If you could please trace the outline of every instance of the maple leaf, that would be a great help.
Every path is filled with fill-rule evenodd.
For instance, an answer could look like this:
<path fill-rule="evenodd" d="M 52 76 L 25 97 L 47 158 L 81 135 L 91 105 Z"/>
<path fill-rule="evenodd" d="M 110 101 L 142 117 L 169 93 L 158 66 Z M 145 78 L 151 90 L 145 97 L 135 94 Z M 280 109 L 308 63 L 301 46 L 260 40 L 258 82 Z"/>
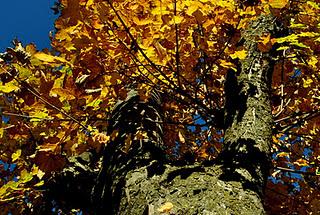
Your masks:
<path fill-rule="evenodd" d="M 12 162 L 13 162 L 19 159 L 21 155 L 21 151 L 22 153 L 21 149 L 19 149 L 14 153 L 12 154 L 11 159 L 12 157 Z"/>
<path fill-rule="evenodd" d="M 0 85 L 0 92 L 6 93 L 10 93 L 14 91 L 16 91 L 20 89 L 19 85 L 16 81 L 13 81 L 9 82 L 3 85 Z"/>
<path fill-rule="evenodd" d="M 269 0 L 269 3 L 272 8 L 281 9 L 285 7 L 287 5 L 289 1 L 287 0 Z"/>
<path fill-rule="evenodd" d="M 235 53 L 231 54 L 230 55 L 231 58 L 234 59 L 239 58 L 241 60 L 245 59 L 247 55 L 247 51 L 245 50 L 238 50 L 240 51 L 235 51 Z"/>

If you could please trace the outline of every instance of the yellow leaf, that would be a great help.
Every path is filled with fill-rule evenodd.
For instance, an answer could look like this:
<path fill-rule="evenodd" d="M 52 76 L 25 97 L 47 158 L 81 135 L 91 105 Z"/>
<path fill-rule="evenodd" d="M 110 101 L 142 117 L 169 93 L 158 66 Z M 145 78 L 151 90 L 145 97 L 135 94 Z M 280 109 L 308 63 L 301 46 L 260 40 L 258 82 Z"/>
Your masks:
<path fill-rule="evenodd" d="M 303 159 L 299 159 L 295 162 L 293 163 L 299 166 L 308 166 L 309 164 L 307 163 L 309 162 Z"/>
<path fill-rule="evenodd" d="M 45 174 L 46 173 L 41 170 L 41 168 L 40 170 L 38 166 L 34 165 L 33 164 L 32 171 L 32 175 L 35 175 L 41 180 Z"/>
<path fill-rule="evenodd" d="M 289 157 L 289 153 L 287 152 L 281 152 L 277 154 L 277 157 Z"/>
<path fill-rule="evenodd" d="M 277 38 L 273 38 L 272 40 L 278 43 L 291 42 L 298 42 L 298 35 L 292 34 L 291 35 L 284 37 Z"/>
<path fill-rule="evenodd" d="M 317 3 L 313 1 L 307 1 L 307 4 L 316 9 L 320 9 L 319 3 Z"/>
<path fill-rule="evenodd" d="M 107 144 L 110 140 L 110 136 L 107 135 L 103 133 L 99 133 L 99 132 L 97 133 L 92 137 L 93 141 L 96 141 L 102 144 Z"/>
<path fill-rule="evenodd" d="M 76 98 L 71 91 L 66 89 L 60 88 L 55 88 L 51 89 L 51 90 L 49 95 L 53 97 L 55 97 L 59 96 L 59 100 L 62 101 L 68 100 L 72 100 Z"/>
<path fill-rule="evenodd" d="M 310 87 L 311 85 L 312 82 L 313 84 L 313 80 L 310 78 L 304 79 L 303 77 L 303 87 L 306 88 Z"/>
<path fill-rule="evenodd" d="M 312 56 L 311 56 L 309 60 L 307 61 L 308 65 L 309 65 L 314 68 L 316 69 L 317 68 L 316 65 L 318 63 L 318 59 L 316 57 Z"/>
<path fill-rule="evenodd" d="M 279 143 L 279 139 L 277 137 L 273 136 L 272 135 L 272 139 L 274 143 Z"/>
<path fill-rule="evenodd" d="M 94 1 L 92 0 L 88 0 L 86 3 L 86 9 L 89 9 L 94 3 Z"/>
<path fill-rule="evenodd" d="M 219 65 L 225 68 L 234 70 L 236 73 L 237 70 L 234 64 L 230 62 L 224 60 L 220 60 L 220 64 Z"/>
<path fill-rule="evenodd" d="M 167 213 L 171 211 L 174 205 L 170 202 L 166 202 L 166 203 L 159 208 L 158 207 L 158 212 L 163 213 Z"/>
<path fill-rule="evenodd" d="M 28 78 L 32 75 L 32 71 L 30 69 L 23 67 L 18 64 L 14 63 L 13 65 L 19 72 L 19 78 L 23 79 L 27 79 Z"/>
<path fill-rule="evenodd" d="M 182 143 L 185 143 L 185 139 L 181 133 L 182 132 L 178 132 L 179 141 Z"/>
<path fill-rule="evenodd" d="M 100 99 L 96 99 L 92 101 L 87 104 L 86 107 L 89 107 L 98 108 L 101 102 L 104 102 Z"/>
<path fill-rule="evenodd" d="M 270 41 L 270 34 L 269 34 L 265 36 L 261 36 L 260 39 L 260 41 L 258 41 L 265 45 L 267 45 Z"/>
<path fill-rule="evenodd" d="M 2 128 L 0 128 L 0 138 L 2 138 L 4 134 L 4 129 Z"/>
<path fill-rule="evenodd" d="M 32 173 L 29 172 L 25 169 L 21 171 L 20 179 L 22 183 L 26 183 L 32 180 L 33 176 Z"/>
<path fill-rule="evenodd" d="M 33 57 L 37 58 L 37 59 L 46 63 L 64 63 L 71 64 L 63 58 L 61 57 L 51 55 L 41 52 L 39 52 L 35 54 L 34 53 Z"/>
<path fill-rule="evenodd" d="M 142 131 L 141 130 L 137 131 L 134 137 L 134 140 L 140 140 L 147 139 L 147 135 L 148 136 L 146 131 Z"/>
<path fill-rule="evenodd" d="M 39 112 L 35 112 L 31 117 L 33 117 L 29 120 L 32 122 L 38 122 L 44 119 L 49 119 L 48 114 L 48 113 L 40 111 Z"/>
<path fill-rule="evenodd" d="M 48 62 L 51 63 L 49 62 L 54 62 L 56 61 L 56 57 L 51 55 L 46 54 L 41 52 L 37 52 L 39 53 L 34 54 L 34 57 L 42 61 Z"/>
<path fill-rule="evenodd" d="M 187 15 L 192 16 L 192 15 L 199 7 L 199 5 L 197 4 L 191 4 L 191 6 L 189 6 L 186 12 Z"/>
<path fill-rule="evenodd" d="M 38 187 L 44 185 L 44 181 L 42 180 L 33 186 Z"/>
<path fill-rule="evenodd" d="M 171 24 L 180 24 L 184 18 L 181 16 L 174 16 L 173 19 L 168 23 Z"/>
<path fill-rule="evenodd" d="M 142 20 L 138 19 L 140 18 L 134 17 L 133 18 L 134 23 L 140 26 L 141 25 L 147 25 L 153 22 L 152 19 L 140 19 Z"/>
<path fill-rule="evenodd" d="M 16 152 L 11 155 L 12 161 L 13 162 L 20 158 L 22 150 L 21 152 L 21 149 L 18 149 Z"/>
<path fill-rule="evenodd" d="M 303 32 L 298 35 L 301 37 L 314 37 L 319 36 L 319 33 L 311 32 Z"/>
<path fill-rule="evenodd" d="M 245 50 L 241 50 L 239 51 L 235 51 L 235 53 L 234 54 L 230 54 L 230 57 L 233 59 L 239 58 L 241 60 L 245 59 L 247 55 L 247 51 Z"/>
<path fill-rule="evenodd" d="M 290 48 L 289 46 L 279 46 L 281 47 L 277 48 L 277 52 L 278 51 L 286 50 Z"/>
<path fill-rule="evenodd" d="M 19 86 L 17 82 L 15 81 L 11 81 L 9 82 L 4 85 L 0 85 L 0 92 L 7 93 L 9 93 L 15 91 L 19 89 Z"/>
<path fill-rule="evenodd" d="M 288 1 L 289 0 L 269 0 L 269 3 L 272 8 L 276 8 L 279 9 L 283 8 L 287 5 Z"/>

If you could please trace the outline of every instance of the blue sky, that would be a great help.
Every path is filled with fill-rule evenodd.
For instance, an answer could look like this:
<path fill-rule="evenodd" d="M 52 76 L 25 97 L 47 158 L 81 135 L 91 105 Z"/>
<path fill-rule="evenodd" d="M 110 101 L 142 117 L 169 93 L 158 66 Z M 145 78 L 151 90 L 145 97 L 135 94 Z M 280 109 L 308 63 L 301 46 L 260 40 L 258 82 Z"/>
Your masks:
<path fill-rule="evenodd" d="M 42 49 L 50 46 L 49 31 L 54 30 L 54 21 L 57 17 L 50 8 L 54 5 L 55 0 L 29 0 L 31 1 L 23 0 L 1 0 L 0 13 L 0 52 L 4 52 L 7 47 L 12 46 L 11 42 L 14 38 L 18 38 L 25 45 L 32 42 L 35 43 L 38 49 Z"/>

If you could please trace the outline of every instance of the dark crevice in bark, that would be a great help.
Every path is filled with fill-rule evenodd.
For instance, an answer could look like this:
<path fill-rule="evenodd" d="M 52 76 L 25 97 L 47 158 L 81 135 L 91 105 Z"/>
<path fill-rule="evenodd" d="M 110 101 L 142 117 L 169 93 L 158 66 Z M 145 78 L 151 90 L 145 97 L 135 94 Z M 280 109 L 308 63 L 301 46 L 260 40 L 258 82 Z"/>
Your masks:
<path fill-rule="evenodd" d="M 148 167 L 148 175 L 151 176 L 155 174 L 159 174 L 164 171 L 162 166 L 165 159 L 162 146 L 162 129 L 161 124 L 156 122 L 162 121 L 162 117 L 159 110 L 161 104 L 159 95 L 155 91 L 147 102 L 140 101 L 139 95 L 135 90 L 131 90 L 128 95 L 127 99 L 118 103 L 113 111 L 112 116 L 109 122 L 108 134 L 114 136 L 114 140 L 106 147 L 103 159 L 102 169 L 100 173 L 93 191 L 93 202 L 96 206 L 97 214 L 104 214 L 106 211 L 113 215 L 117 211 L 123 192 L 123 188 L 125 185 L 125 177 L 129 171 L 149 164 L 154 160 L 158 161 Z M 145 132 L 147 136 L 142 139 L 135 139 L 136 132 Z"/>
<path fill-rule="evenodd" d="M 58 215 L 58 209 L 61 209 L 63 211 L 70 211 L 73 209 L 81 209 L 84 214 L 89 214 L 92 210 L 92 206 L 90 200 L 90 194 L 94 184 L 97 174 L 93 169 L 94 168 L 90 165 L 95 162 L 93 157 L 95 153 L 93 152 L 85 152 L 77 156 L 70 157 L 68 160 L 68 165 L 60 172 L 53 175 L 48 179 L 46 184 L 39 189 L 44 190 L 42 202 L 44 204 L 39 204 L 38 207 L 35 207 L 32 214 L 54 214 L 52 210 L 55 208 Z"/>
<path fill-rule="evenodd" d="M 167 183 L 171 182 L 173 179 L 179 176 L 180 176 L 181 179 L 185 179 L 189 177 L 192 173 L 197 172 L 202 172 L 206 171 L 200 166 L 191 167 L 185 166 L 169 173 L 167 177 L 166 182 Z"/>
<path fill-rule="evenodd" d="M 274 66 L 274 59 L 276 55 L 275 47 L 268 51 L 262 51 L 258 49 L 259 37 L 269 34 L 273 37 L 279 34 L 279 29 L 275 18 L 270 15 L 265 15 L 257 18 L 246 31 L 242 32 L 243 44 L 248 56 L 243 60 L 238 61 L 240 68 L 236 73 L 232 71 L 228 72 L 226 79 L 225 88 L 226 99 L 225 108 L 225 139 L 224 143 L 225 147 L 218 160 L 222 164 L 225 172 L 223 175 L 224 179 L 242 181 L 244 185 L 261 195 L 269 173 L 271 158 L 272 129 L 273 121 L 271 111 L 270 97 L 271 87 L 271 79 Z"/>

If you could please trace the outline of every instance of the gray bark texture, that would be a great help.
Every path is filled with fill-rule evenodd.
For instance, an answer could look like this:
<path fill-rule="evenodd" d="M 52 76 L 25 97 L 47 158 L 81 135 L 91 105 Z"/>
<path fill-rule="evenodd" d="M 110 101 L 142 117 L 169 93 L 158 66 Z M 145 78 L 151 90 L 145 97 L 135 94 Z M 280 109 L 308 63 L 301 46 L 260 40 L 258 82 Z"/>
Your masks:
<path fill-rule="evenodd" d="M 94 203 L 97 214 L 131 214 L 135 215 L 176 214 L 265 214 L 262 201 L 263 189 L 269 173 L 272 119 L 269 95 L 273 64 L 272 50 L 265 52 L 260 52 L 257 46 L 259 37 L 268 33 L 274 36 L 277 31 L 275 20 L 272 16 L 261 16 L 251 24 L 247 31 L 242 32 L 243 45 L 248 52 L 247 58 L 239 62 L 239 71 L 236 73 L 232 71 L 226 76 L 225 91 L 226 96 L 225 113 L 225 148 L 214 164 L 197 163 L 186 165 L 176 165 L 165 161 L 162 145 L 162 132 L 161 123 L 155 123 L 162 120 L 161 111 L 161 99 L 155 91 L 147 103 L 140 101 L 138 95 L 133 90 L 129 94 L 127 100 L 120 102 L 115 108 L 110 122 L 109 135 L 117 129 L 118 135 L 105 150 L 103 165 L 92 193 Z M 135 134 L 139 130 L 147 132 L 149 138 L 142 140 L 137 140 L 132 143 L 128 151 L 124 151 L 126 137 L 131 134 Z M 170 205 L 166 210 L 164 205 Z"/>

